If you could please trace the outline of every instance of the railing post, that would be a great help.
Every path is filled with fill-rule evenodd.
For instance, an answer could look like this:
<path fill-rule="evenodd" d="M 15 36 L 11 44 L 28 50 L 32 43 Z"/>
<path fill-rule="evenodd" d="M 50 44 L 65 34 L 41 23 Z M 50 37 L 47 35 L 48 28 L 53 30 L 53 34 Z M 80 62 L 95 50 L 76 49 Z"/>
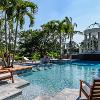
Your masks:
<path fill-rule="evenodd" d="M 80 79 L 80 88 L 79 97 L 81 97 L 81 93 L 82 85 L 82 81 Z"/>

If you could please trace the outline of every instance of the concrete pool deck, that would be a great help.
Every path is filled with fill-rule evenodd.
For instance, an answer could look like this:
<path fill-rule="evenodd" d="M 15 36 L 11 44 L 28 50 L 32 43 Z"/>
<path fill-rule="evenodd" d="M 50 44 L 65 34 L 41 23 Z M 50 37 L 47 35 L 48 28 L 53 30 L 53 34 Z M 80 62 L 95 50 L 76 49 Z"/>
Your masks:
<path fill-rule="evenodd" d="M 32 66 L 26 66 L 18 65 L 14 65 L 14 67 L 12 68 L 2 68 L 2 66 L 0 66 L 0 73 L 2 73 L 8 70 L 13 71 L 13 72 L 22 70 L 27 69 L 32 69 Z"/>
<path fill-rule="evenodd" d="M 12 83 L 10 81 L 6 82 L 8 81 L 5 81 L 0 84 L 0 100 L 6 100 L 10 99 L 11 100 L 11 98 L 13 98 L 21 94 L 22 93 L 22 89 L 21 88 L 29 84 L 30 83 L 26 81 L 17 77 L 18 76 L 14 76 L 14 81 L 16 82 Z M 5 83 L 5 84 L 4 85 L 4 83 Z"/>
<path fill-rule="evenodd" d="M 53 97 L 49 96 L 39 96 L 33 100 L 76 100 L 78 98 L 79 94 L 79 90 L 77 89 L 73 89 L 65 88 L 65 89 L 58 93 L 54 96 Z M 79 100 L 87 100 L 83 94 L 82 93 L 82 98 Z"/>

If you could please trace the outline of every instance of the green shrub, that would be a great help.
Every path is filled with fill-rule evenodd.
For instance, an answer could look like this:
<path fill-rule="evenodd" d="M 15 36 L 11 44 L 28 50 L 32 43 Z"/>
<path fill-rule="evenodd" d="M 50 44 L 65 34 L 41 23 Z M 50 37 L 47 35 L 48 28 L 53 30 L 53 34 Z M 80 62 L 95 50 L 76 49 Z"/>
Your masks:
<path fill-rule="evenodd" d="M 15 54 L 15 59 L 16 61 L 21 60 L 22 60 L 23 57 L 22 57 L 17 54 L 16 56 Z"/>
<path fill-rule="evenodd" d="M 52 58 L 59 58 L 59 53 L 57 52 L 49 52 L 48 55 Z"/>
<path fill-rule="evenodd" d="M 0 58 L 2 58 L 2 52 L 0 50 Z"/>
<path fill-rule="evenodd" d="M 38 52 L 34 52 L 36 53 L 33 53 L 31 58 L 34 60 L 40 60 L 40 54 Z"/>

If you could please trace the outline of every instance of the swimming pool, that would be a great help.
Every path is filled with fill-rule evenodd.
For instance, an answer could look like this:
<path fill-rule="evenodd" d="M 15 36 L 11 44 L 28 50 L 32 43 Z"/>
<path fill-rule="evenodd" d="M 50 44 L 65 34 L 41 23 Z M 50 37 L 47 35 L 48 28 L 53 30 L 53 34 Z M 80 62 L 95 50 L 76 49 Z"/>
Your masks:
<path fill-rule="evenodd" d="M 21 76 L 20 76 L 21 78 L 26 80 L 30 82 L 30 85 L 24 88 L 21 98 L 24 98 L 24 100 L 31 100 L 37 96 L 42 95 L 49 95 L 53 96 L 54 95 L 58 92 L 59 92 L 65 88 L 77 88 L 75 89 L 79 88 L 79 80 L 81 79 L 86 81 L 90 83 L 91 83 L 93 78 L 99 78 L 100 76 L 100 62 L 95 62 L 91 61 L 93 62 L 85 61 L 76 61 L 68 62 L 70 61 L 66 62 L 66 61 L 64 62 L 58 62 L 51 64 L 48 68 L 45 64 L 45 67 L 42 68 L 42 70 L 36 70 L 38 71 L 31 72 L 24 74 Z"/>

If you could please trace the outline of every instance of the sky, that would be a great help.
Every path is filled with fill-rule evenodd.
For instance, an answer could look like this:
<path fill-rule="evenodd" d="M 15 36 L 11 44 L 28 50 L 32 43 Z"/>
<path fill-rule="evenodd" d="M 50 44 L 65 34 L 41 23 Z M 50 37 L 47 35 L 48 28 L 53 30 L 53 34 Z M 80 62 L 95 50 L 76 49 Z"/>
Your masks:
<path fill-rule="evenodd" d="M 46 23 L 51 20 L 61 20 L 65 18 L 63 17 L 72 17 L 73 21 L 73 22 L 77 23 L 78 26 L 77 26 L 76 30 L 83 32 L 89 25 L 95 23 L 93 22 L 97 22 L 100 23 L 100 0 L 29 0 L 37 4 L 38 8 L 38 11 L 35 16 L 35 23 L 33 28 L 31 29 L 39 29 L 42 24 Z M 75 35 L 74 38 L 73 38 L 75 42 L 79 43 L 83 40 L 84 36 L 79 35 Z M 27 26 L 28 26 L 26 23 L 26 27 L 25 26 L 26 30 L 28 28 Z M 26 20 L 27 23 L 28 23 L 29 20 Z"/>

